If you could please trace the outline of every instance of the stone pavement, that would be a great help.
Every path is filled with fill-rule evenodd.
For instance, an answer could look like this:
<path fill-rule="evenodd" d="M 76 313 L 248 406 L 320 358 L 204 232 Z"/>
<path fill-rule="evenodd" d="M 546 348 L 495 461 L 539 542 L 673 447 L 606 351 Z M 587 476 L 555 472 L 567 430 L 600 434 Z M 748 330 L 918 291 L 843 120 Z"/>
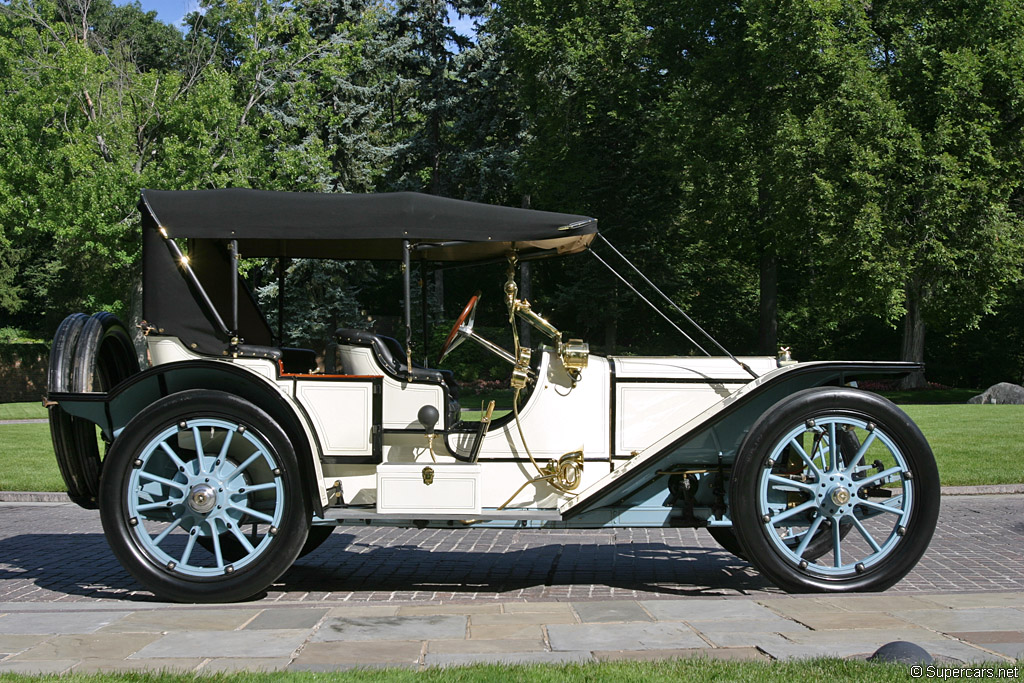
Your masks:
<path fill-rule="evenodd" d="M 247 603 L 213 607 L 158 603 L 119 567 L 104 541 L 96 513 L 65 504 L 0 504 L 0 671 L 40 672 L 146 669 L 209 671 L 248 669 L 319 670 L 381 665 L 419 667 L 478 661 L 586 661 L 621 658 L 658 658 L 699 655 L 755 659 L 866 654 L 893 640 L 910 640 L 948 661 L 1008 661 L 1024 654 L 1024 495 L 944 497 L 939 526 L 928 553 L 908 577 L 883 595 L 837 596 L 787 596 L 760 578 L 748 564 L 720 550 L 702 529 L 608 529 L 547 532 L 526 530 L 341 528 L 318 550 L 300 561 L 267 593 Z"/>
<path fill-rule="evenodd" d="M 0 603 L 0 672 L 43 673 L 147 670 L 173 670 L 202 672 L 292 670 L 321 671 L 380 666 L 418 668 L 480 662 L 580 662 L 621 659 L 657 659 L 700 656 L 724 659 L 761 660 L 830 656 L 847 657 L 868 655 L 884 643 L 904 639 L 919 644 L 944 664 L 991 662 L 1006 664 L 1024 656 L 1024 592 L 933 595 L 747 598 L 698 598 L 572 602 L 486 602 L 406 604 L 258 603 L 214 607 L 123 603 Z"/>

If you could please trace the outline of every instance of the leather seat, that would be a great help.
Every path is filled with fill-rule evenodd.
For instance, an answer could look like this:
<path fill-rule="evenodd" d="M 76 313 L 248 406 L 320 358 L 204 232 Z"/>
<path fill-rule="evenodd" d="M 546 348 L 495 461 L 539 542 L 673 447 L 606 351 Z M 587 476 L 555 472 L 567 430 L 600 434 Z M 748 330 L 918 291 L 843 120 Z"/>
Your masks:
<path fill-rule="evenodd" d="M 441 383 L 445 382 L 444 374 L 438 370 L 415 367 L 409 368 L 406 363 L 405 352 L 398 346 L 399 356 L 392 351 L 386 337 L 363 330 L 340 329 L 335 332 L 338 344 L 366 346 L 371 348 L 378 363 L 386 373 L 397 379 L 404 381 L 408 379 L 432 381 Z M 396 340 L 391 339 L 394 344 L 398 344 Z"/>

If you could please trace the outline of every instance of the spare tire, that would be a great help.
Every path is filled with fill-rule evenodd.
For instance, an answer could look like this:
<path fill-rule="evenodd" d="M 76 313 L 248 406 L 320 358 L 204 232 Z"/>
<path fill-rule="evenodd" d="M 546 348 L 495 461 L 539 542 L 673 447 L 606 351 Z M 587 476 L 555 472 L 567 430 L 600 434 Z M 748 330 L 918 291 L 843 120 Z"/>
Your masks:
<path fill-rule="evenodd" d="M 138 359 L 128 330 L 114 314 L 103 312 L 88 317 L 81 313 L 68 316 L 58 329 L 51 352 L 50 365 L 50 392 L 104 392 L 139 371 Z M 80 506 L 89 509 L 96 509 L 102 463 L 95 425 L 86 420 L 72 416 L 58 406 L 50 406 L 50 425 L 55 454 L 70 498 Z"/>

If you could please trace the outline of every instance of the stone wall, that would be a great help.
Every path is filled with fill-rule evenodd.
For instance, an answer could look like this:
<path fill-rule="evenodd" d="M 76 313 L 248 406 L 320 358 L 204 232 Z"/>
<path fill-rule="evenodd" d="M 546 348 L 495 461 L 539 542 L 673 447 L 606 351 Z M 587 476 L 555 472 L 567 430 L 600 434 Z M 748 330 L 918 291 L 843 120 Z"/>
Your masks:
<path fill-rule="evenodd" d="M 47 377 L 49 350 L 46 344 L 0 344 L 0 403 L 19 402 L 37 402 L 42 400 L 47 390 Z"/>

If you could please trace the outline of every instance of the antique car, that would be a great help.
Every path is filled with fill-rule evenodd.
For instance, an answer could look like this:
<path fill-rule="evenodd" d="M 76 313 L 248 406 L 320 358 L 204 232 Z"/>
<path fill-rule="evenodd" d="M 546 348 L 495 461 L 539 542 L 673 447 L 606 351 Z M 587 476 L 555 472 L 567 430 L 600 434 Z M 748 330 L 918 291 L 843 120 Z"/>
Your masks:
<path fill-rule="evenodd" d="M 54 449 L 71 498 L 84 508 L 98 508 L 108 543 L 123 566 L 158 597 L 185 602 L 236 601 L 266 590 L 301 556 L 325 541 L 336 526 L 494 527 L 548 529 L 615 527 L 701 527 L 787 592 L 877 591 L 895 584 L 915 566 L 931 541 L 939 510 L 939 479 L 930 446 L 915 425 L 895 404 L 855 386 L 860 377 L 906 374 L 920 366 L 901 362 L 795 362 L 779 357 L 733 357 L 600 234 L 590 217 L 479 204 L 412 193 L 366 195 L 289 193 L 228 189 L 200 191 L 143 191 L 141 199 L 143 254 L 143 329 L 150 367 L 141 370 L 131 330 L 109 313 L 69 315 L 57 330 L 52 349 L 48 402 Z M 404 276 L 404 343 L 367 330 L 338 329 L 333 371 L 324 371 L 312 350 L 282 347 L 238 270 L 240 256 L 392 261 Z M 410 270 L 418 263 L 493 262 L 506 271 L 503 299 L 514 343 L 507 350 L 474 330 L 479 293 L 470 299 L 447 335 L 442 358 L 468 339 L 507 362 L 514 399 L 507 415 L 461 410 L 457 376 L 413 363 Z M 667 307 L 654 309 L 705 354 L 656 357 L 597 355 L 581 340 L 567 338 L 518 294 L 518 262 L 590 252 L 645 301 L 662 296 Z M 530 349 L 519 341 L 518 323 L 525 320 L 544 342 Z"/>

